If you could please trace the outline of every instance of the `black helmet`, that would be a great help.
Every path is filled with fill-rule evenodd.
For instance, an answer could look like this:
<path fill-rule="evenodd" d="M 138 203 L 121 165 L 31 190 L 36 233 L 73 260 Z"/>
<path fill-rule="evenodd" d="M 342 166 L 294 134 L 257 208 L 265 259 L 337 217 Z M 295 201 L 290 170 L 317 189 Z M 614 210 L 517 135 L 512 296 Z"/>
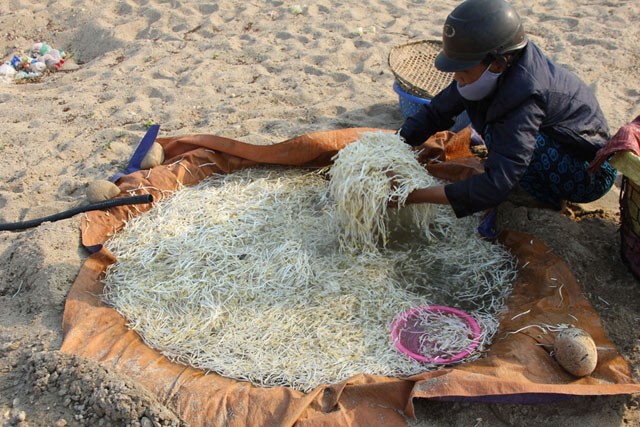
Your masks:
<path fill-rule="evenodd" d="M 449 72 L 462 71 L 470 68 L 480 63 L 490 55 L 496 56 L 521 49 L 526 45 L 527 41 L 519 15 L 510 5 L 503 0 L 466 0 L 454 9 L 446 19 L 443 30 L 443 50 L 436 56 L 435 65 L 439 70 Z"/>

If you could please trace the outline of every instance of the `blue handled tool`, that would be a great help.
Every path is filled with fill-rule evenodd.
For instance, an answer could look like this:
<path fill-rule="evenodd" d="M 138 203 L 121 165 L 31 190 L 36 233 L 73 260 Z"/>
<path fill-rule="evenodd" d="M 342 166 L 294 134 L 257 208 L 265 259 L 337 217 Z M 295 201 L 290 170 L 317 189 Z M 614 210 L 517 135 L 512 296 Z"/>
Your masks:
<path fill-rule="evenodd" d="M 155 141 L 159 131 L 160 125 L 155 124 L 150 126 L 134 152 L 125 170 L 117 173 L 109 180 L 114 182 L 123 176 L 140 170 L 142 161 L 147 153 L 150 149 Z"/>

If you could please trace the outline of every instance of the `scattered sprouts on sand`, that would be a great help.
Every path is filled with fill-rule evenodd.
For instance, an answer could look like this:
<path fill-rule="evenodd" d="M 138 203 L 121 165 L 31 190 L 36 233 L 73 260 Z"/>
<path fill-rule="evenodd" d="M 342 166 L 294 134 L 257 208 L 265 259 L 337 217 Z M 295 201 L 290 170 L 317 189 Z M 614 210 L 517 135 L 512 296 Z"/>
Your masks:
<path fill-rule="evenodd" d="M 477 238 L 477 218 L 455 219 L 449 207 L 431 206 L 428 230 L 416 231 L 417 224 L 391 229 L 377 217 L 386 196 L 380 195 L 376 215 L 362 216 L 376 227 L 375 240 L 383 239 L 388 244 L 367 250 L 365 230 L 349 231 L 350 237 L 356 236 L 358 250 L 345 249 L 344 227 L 359 227 L 345 223 L 335 198 L 344 198 L 332 181 L 350 178 L 332 172 L 330 184 L 323 173 L 284 168 L 261 167 L 213 177 L 193 187 L 181 189 L 145 214 L 134 218 L 106 244 L 119 261 L 106 270 L 104 299 L 123 315 L 148 344 L 174 360 L 226 376 L 265 386 L 289 386 L 306 392 L 323 383 L 335 383 L 360 373 L 388 376 L 409 376 L 437 367 L 412 360 L 395 349 L 388 329 L 395 316 L 413 307 L 431 304 L 450 305 L 468 311 L 483 328 L 479 348 L 467 360 L 479 357 L 497 330 L 499 314 L 514 277 L 514 261 L 504 248 Z M 384 150 L 364 150 L 357 163 L 396 149 L 392 143 Z M 401 183 L 399 192 L 421 183 Z M 373 135 L 374 144 L 386 144 L 380 135 Z M 391 167 L 399 175 L 405 169 Z M 361 204 L 361 209 L 372 209 L 371 205 Z"/>

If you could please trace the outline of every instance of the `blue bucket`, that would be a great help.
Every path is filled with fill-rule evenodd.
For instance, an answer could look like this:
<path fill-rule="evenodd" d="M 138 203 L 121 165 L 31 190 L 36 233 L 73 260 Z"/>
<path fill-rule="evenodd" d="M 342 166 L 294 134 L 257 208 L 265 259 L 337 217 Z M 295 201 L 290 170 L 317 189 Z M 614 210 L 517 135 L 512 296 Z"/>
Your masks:
<path fill-rule="evenodd" d="M 400 86 L 396 81 L 393 85 L 393 89 L 399 96 L 399 103 L 400 109 L 405 119 L 412 116 L 417 113 L 422 105 L 431 103 L 429 99 L 422 98 L 406 93 Z"/>
<path fill-rule="evenodd" d="M 399 103 L 400 109 L 405 119 L 410 117 L 417 113 L 422 105 L 430 104 L 428 103 L 432 102 L 428 99 L 422 98 L 406 93 L 396 81 L 393 86 L 394 90 L 399 96 Z M 455 123 L 449 130 L 453 132 L 459 132 L 470 124 L 470 120 L 466 110 L 455 118 Z M 473 129 L 472 138 L 475 137 L 479 138 L 478 134 Z"/>

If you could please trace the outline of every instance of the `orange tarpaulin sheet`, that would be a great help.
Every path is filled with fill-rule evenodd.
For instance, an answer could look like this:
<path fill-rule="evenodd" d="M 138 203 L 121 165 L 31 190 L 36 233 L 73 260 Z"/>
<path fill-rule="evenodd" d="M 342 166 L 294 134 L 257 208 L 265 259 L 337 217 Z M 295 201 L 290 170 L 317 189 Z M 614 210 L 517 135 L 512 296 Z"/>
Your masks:
<path fill-rule="evenodd" d="M 522 233 L 504 232 L 499 239 L 518 258 L 519 274 L 498 332 L 485 358 L 408 378 L 389 378 L 362 374 L 337 384 L 319 386 L 307 394 L 285 387 L 263 388 L 172 362 L 146 345 L 137 334 L 127 328 L 125 319 L 98 299 L 103 287 L 100 281 L 107 266 L 117 260 L 101 245 L 132 216 L 149 209 L 151 205 L 135 205 L 88 212 L 82 220 L 82 242 L 93 254 L 86 260 L 67 298 L 63 322 L 63 351 L 99 361 L 138 381 L 176 411 L 189 425 L 266 426 L 339 426 L 406 425 L 402 412 L 413 415 L 412 399 L 416 397 L 504 402 L 535 402 L 560 396 L 623 394 L 639 392 L 640 386 L 633 381 L 628 365 L 605 334 L 598 315 L 585 297 L 568 267 L 542 242 Z M 273 164 L 312 167 L 327 165 L 340 148 L 358 139 L 362 132 L 378 130 L 360 128 L 312 133 L 270 146 L 258 146 L 212 135 L 198 135 L 157 139 L 165 151 L 166 160 L 163 165 L 124 176 L 117 182 L 124 194 L 150 192 L 157 201 L 181 185 L 192 185 L 215 173 L 223 173 L 260 164 Z M 533 326 L 512 334 L 525 326 L 570 323 L 589 331 L 598 346 L 598 365 L 592 376 L 577 378 L 564 371 L 540 344 L 552 344 L 554 337 Z M 463 179 L 481 171 L 483 166 L 468 151 L 469 130 L 456 134 L 440 133 L 421 146 L 420 158 L 434 176 L 450 180 Z M 563 285 L 562 296 L 550 283 Z M 516 316 L 528 310 L 527 315 Z"/>

